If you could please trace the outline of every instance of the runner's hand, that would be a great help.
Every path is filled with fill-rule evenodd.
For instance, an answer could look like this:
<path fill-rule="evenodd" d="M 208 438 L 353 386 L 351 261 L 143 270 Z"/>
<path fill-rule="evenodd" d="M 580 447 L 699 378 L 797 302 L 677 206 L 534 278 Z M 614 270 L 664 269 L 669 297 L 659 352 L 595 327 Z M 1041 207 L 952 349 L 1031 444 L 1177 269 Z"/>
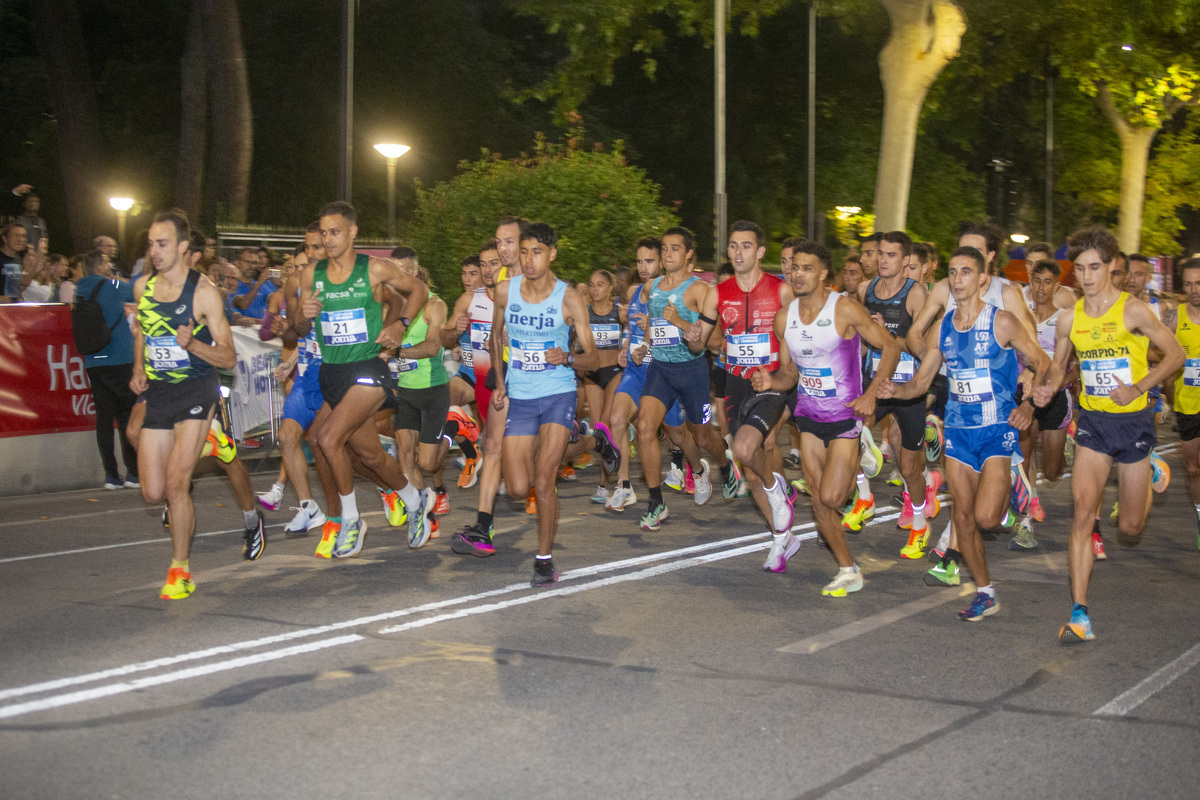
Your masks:
<path fill-rule="evenodd" d="M 618 353 L 617 364 L 624 370 L 628 365 L 629 357 L 627 348 L 622 348 Z"/>
<path fill-rule="evenodd" d="M 1034 405 L 1040 408 L 1045 407 L 1051 402 L 1055 393 L 1052 386 L 1046 385 L 1042 385 L 1034 388 L 1032 394 Z"/>
<path fill-rule="evenodd" d="M 275 369 L 274 374 L 275 380 L 278 382 L 283 382 L 286 378 L 296 366 L 296 362 L 292 361 L 284 361 Z"/>
<path fill-rule="evenodd" d="M 1033 408 L 1029 403 L 1022 402 L 1011 412 L 1008 421 L 1009 425 L 1019 431 L 1023 431 L 1029 428 L 1033 415 Z"/>
<path fill-rule="evenodd" d="M 375 341 L 385 349 L 393 349 L 401 347 L 406 330 L 401 322 L 398 320 L 392 325 L 381 330 Z"/>
<path fill-rule="evenodd" d="M 558 365 L 565 364 L 567 360 L 567 355 L 563 349 L 559 348 L 548 348 L 545 352 L 545 363 L 552 365 Z"/>
<path fill-rule="evenodd" d="M 148 381 L 143 368 L 140 365 L 134 368 L 133 376 L 130 382 L 130 388 L 136 396 L 145 392 L 148 387 Z"/>
<path fill-rule="evenodd" d="M 633 359 L 635 364 L 639 366 L 642 364 L 648 351 L 647 344 L 643 344 L 633 351 Z"/>
<path fill-rule="evenodd" d="M 319 297 L 321 290 L 315 290 L 301 305 L 301 317 L 306 321 L 314 319 L 319 315 L 323 305 Z"/>
<path fill-rule="evenodd" d="M 629 316 L 629 321 L 644 331 L 646 330 L 649 320 L 648 315 L 641 313 L 635 313 Z"/>
<path fill-rule="evenodd" d="M 882 381 L 877 392 L 877 398 L 881 400 L 891 399 L 895 395 L 896 388 L 895 384 L 889 379 Z"/>
<path fill-rule="evenodd" d="M 469 318 L 465 314 L 459 316 L 455 325 L 456 333 L 460 335 L 466 331 L 469 326 Z"/>
<path fill-rule="evenodd" d="M 873 392 L 868 391 L 861 396 L 843 405 L 851 410 L 854 416 L 866 420 L 872 419 L 875 414 L 876 398 Z"/>
<path fill-rule="evenodd" d="M 761 366 L 751 374 L 750 380 L 752 389 L 756 392 L 763 392 L 769 390 L 771 385 L 771 373 Z"/>
<path fill-rule="evenodd" d="M 177 328 L 176 339 L 178 345 L 182 348 L 186 350 L 192 340 L 195 326 L 194 318 L 190 320 L 188 325 L 180 326 Z"/>
<path fill-rule="evenodd" d="M 1133 385 L 1125 384 L 1118 376 L 1114 376 L 1117 386 L 1111 390 L 1108 396 L 1117 406 L 1125 406 L 1134 402 L 1141 394 Z"/>
<path fill-rule="evenodd" d="M 494 410 L 500 411 L 504 409 L 506 399 L 506 388 L 503 383 L 498 382 L 496 388 L 492 391 L 491 400 Z"/>

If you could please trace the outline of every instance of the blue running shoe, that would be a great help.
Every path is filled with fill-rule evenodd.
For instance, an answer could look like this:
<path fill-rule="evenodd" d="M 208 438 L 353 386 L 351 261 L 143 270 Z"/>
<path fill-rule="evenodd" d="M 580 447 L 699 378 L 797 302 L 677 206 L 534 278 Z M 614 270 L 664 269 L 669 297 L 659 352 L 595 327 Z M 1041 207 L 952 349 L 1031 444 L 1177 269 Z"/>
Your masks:
<path fill-rule="evenodd" d="M 980 591 L 975 596 L 968 608 L 959 612 L 959 619 L 966 621 L 980 621 L 985 617 L 996 613 L 1001 609 L 998 601 L 990 594 Z"/>
<path fill-rule="evenodd" d="M 1091 640 L 1095 638 L 1094 634 L 1086 608 L 1077 602 L 1073 607 L 1070 622 L 1061 628 L 1058 636 L 1060 644 L 1068 645 Z"/>

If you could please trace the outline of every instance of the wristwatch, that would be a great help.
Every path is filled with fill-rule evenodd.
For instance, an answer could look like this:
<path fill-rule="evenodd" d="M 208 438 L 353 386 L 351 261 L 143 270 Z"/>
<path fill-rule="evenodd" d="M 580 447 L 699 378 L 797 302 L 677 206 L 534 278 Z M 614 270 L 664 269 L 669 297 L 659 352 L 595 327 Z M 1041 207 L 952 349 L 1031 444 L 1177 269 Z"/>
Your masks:
<path fill-rule="evenodd" d="M 567 358 L 567 367 L 573 367 L 575 363 L 575 358 L 573 354 L 569 354 Z"/>
<path fill-rule="evenodd" d="M 402 323 L 406 328 L 411 327 L 411 319 L 406 317 L 400 316 L 398 321 Z"/>

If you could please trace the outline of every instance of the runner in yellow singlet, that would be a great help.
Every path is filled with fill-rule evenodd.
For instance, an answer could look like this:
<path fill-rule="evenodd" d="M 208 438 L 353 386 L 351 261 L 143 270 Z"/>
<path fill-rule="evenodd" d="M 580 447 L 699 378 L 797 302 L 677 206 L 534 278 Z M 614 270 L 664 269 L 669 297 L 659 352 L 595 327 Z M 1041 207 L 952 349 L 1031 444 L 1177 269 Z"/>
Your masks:
<path fill-rule="evenodd" d="M 1181 272 L 1186 303 L 1177 309 L 1177 316 L 1174 322 L 1175 335 L 1183 349 L 1185 358 L 1183 371 L 1176 377 L 1174 385 L 1174 403 L 1178 430 L 1187 471 L 1189 494 L 1200 519 L 1200 258 L 1193 258 L 1183 263 Z M 1196 546 L 1200 549 L 1200 533 L 1198 533 Z"/>

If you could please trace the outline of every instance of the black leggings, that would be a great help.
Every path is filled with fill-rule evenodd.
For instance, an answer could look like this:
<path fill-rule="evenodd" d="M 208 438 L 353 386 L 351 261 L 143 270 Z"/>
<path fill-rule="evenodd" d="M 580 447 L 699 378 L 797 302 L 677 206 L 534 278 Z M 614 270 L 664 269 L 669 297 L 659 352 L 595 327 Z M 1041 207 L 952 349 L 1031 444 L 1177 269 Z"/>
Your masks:
<path fill-rule="evenodd" d="M 115 420 L 127 476 L 136 476 L 138 471 L 136 452 L 126 436 L 126 430 L 136 399 L 129 385 L 132 377 L 132 364 L 90 367 L 87 371 L 95 407 L 97 444 L 105 471 L 106 476 L 120 476 L 116 459 L 113 438 L 113 426 Z"/>

